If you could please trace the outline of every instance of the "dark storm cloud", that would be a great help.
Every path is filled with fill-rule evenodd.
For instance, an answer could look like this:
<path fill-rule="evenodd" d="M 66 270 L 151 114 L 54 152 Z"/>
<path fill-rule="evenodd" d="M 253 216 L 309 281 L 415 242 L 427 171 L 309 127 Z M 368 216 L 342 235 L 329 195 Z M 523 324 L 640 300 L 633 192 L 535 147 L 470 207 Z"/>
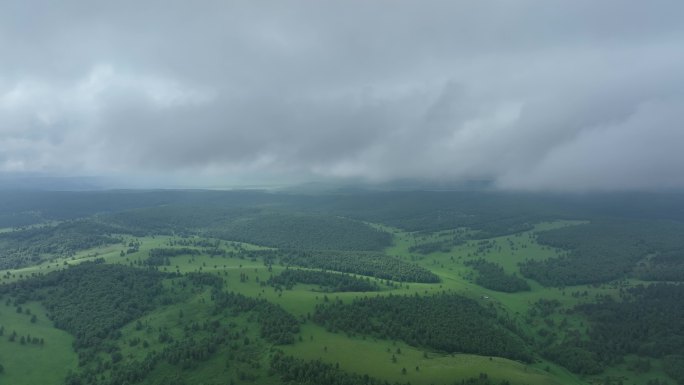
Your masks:
<path fill-rule="evenodd" d="M 278 2 L 172 1 L 6 1 L 0 4 L 0 171 L 66 174 L 173 174 L 217 176 L 246 174 L 348 176 L 378 180 L 409 177 L 494 180 L 501 188 L 562 190 L 684 188 L 684 127 L 684 58 L 683 4 L 678 1 L 629 2 L 617 1 L 282 1 Z"/>

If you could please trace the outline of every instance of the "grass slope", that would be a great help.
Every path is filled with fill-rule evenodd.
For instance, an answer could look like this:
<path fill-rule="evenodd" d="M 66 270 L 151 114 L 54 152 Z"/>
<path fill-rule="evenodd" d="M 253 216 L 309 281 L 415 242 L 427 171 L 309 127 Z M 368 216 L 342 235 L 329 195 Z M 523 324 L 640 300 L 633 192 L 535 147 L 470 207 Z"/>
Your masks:
<path fill-rule="evenodd" d="M 0 362 L 4 367 L 4 373 L 0 375 L 0 383 L 16 385 L 56 385 L 61 384 L 68 371 L 77 368 L 77 358 L 72 349 L 72 345 L 74 338 L 64 331 L 55 328 L 45 315 L 45 308 L 35 302 L 22 305 L 24 311 L 28 309 L 32 315 L 36 315 L 36 323 L 30 322 L 31 316 L 24 313 L 18 314 L 14 306 L 7 306 L 4 300 L 0 307 L 0 326 L 4 326 L 4 334 L 0 339 Z M 18 336 L 15 342 L 9 342 L 9 337 L 14 330 L 20 336 L 28 335 L 44 339 L 44 345 L 35 345 L 31 344 L 21 345 Z"/>

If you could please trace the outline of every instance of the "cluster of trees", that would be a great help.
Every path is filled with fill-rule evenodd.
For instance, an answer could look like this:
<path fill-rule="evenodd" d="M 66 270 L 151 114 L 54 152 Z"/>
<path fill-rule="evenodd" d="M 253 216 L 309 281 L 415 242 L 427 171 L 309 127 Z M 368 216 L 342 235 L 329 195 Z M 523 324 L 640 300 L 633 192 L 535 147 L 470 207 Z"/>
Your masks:
<path fill-rule="evenodd" d="M 684 301 L 684 284 L 668 284 L 660 283 L 646 286 L 640 285 L 627 289 L 620 289 L 620 302 L 608 296 L 601 296 L 596 303 L 577 305 L 573 310 L 581 313 L 589 319 L 590 325 L 587 334 L 589 338 L 584 338 L 580 333 L 568 334 L 561 342 L 550 345 L 541 351 L 544 356 L 576 373 L 585 374 L 599 374 L 605 367 L 623 362 L 626 355 L 635 355 L 642 357 L 663 358 L 663 369 L 679 383 L 684 383 L 684 356 L 681 355 L 684 350 L 684 309 L 681 305 Z M 559 306 L 556 301 L 545 301 L 544 303 L 538 302 L 531 311 L 535 315 L 548 316 Z M 648 360 L 637 359 L 631 366 L 636 371 L 647 371 L 650 365 Z"/>
<path fill-rule="evenodd" d="M 121 239 L 111 235 L 116 231 L 113 227 L 86 220 L 75 220 L 77 221 L 66 222 L 53 226 L 43 226 L 27 228 L 22 230 L 0 233 L 0 269 L 15 269 L 59 257 L 65 257 L 73 255 L 78 251 L 102 245 L 120 243 Z"/>
<path fill-rule="evenodd" d="M 195 369 L 199 363 L 204 362 L 214 357 L 219 353 L 226 352 L 224 356 L 227 360 L 226 367 L 243 363 L 258 369 L 258 361 L 250 358 L 253 354 L 254 345 L 259 345 L 259 341 L 248 338 L 247 328 L 241 328 L 232 322 L 221 322 L 216 318 L 203 320 L 205 322 L 179 320 L 182 324 L 182 332 L 180 336 L 172 337 L 168 330 L 162 330 L 159 334 L 159 338 L 165 340 L 162 350 L 152 349 L 148 350 L 142 359 L 127 360 L 116 350 L 112 355 L 112 361 L 106 361 L 99 358 L 95 364 L 83 368 L 77 373 L 70 373 L 66 381 L 67 385 L 108 385 L 131 384 L 142 382 L 151 374 L 160 363 L 166 363 L 180 370 L 173 378 L 166 378 L 160 383 L 169 384 L 187 384 L 183 376 L 183 371 Z M 147 341 L 143 341 L 143 349 L 146 349 Z M 138 326 L 143 329 L 142 324 Z"/>
<path fill-rule="evenodd" d="M 149 256 L 145 260 L 143 264 L 151 266 L 170 266 L 170 258 L 177 256 L 184 255 L 198 255 L 202 252 L 199 250 L 186 247 L 181 248 L 154 248 L 149 250 Z"/>
<path fill-rule="evenodd" d="M 348 250 L 352 251 L 373 250 L 381 250 L 391 244 L 391 235 L 361 222 L 329 215 L 302 214 L 287 212 L 265 212 L 242 220 L 233 222 L 222 227 L 211 230 L 210 234 L 218 238 L 245 242 L 286 249 L 309 250 Z"/>
<path fill-rule="evenodd" d="M 450 239 L 444 240 L 440 240 L 429 242 L 418 243 L 409 247 L 408 251 L 412 253 L 416 253 L 425 255 L 436 252 L 448 252 L 454 247 L 465 243 L 467 241 L 461 237 L 457 235 Z"/>
<path fill-rule="evenodd" d="M 293 341 L 292 334 L 299 328 L 296 319 L 277 306 L 237 294 L 220 292 L 224 284 L 223 279 L 215 275 L 204 273 L 190 273 L 182 277 L 176 277 L 166 290 L 179 291 L 177 295 L 182 298 L 184 293 L 196 293 L 198 289 L 211 288 L 213 302 L 201 303 L 210 314 L 201 316 L 180 312 L 177 324 L 170 329 L 166 326 L 154 328 L 138 319 L 134 329 L 146 331 L 143 338 L 153 338 L 164 344 L 160 347 L 150 348 L 147 339 L 131 338 L 127 341 L 130 346 L 140 346 L 143 354 L 135 358 L 122 355 L 116 340 L 122 341 L 117 333 L 111 333 L 101 341 L 104 347 L 100 354 L 81 364 L 78 371 L 70 373 L 66 380 L 66 385 L 106 385 L 131 384 L 143 382 L 153 373 L 160 375 L 155 370 L 162 362 L 179 369 L 173 376 L 165 376 L 162 382 L 169 384 L 190 384 L 185 378 L 185 372 L 195 369 L 199 363 L 215 358 L 217 354 L 222 353 L 226 368 L 231 367 L 240 380 L 253 379 L 259 371 L 261 356 L 254 353 L 265 349 L 263 340 L 250 333 L 248 327 L 242 327 L 232 322 L 226 322 L 226 315 L 222 312 L 229 308 L 231 316 L 246 314 L 248 322 L 255 318 L 262 334 L 269 343 L 284 343 Z M 282 337 L 289 332 L 289 337 Z"/>
<path fill-rule="evenodd" d="M 604 369 L 604 365 L 596 353 L 587 350 L 583 343 L 577 341 L 573 342 L 566 342 L 550 346 L 543 350 L 542 353 L 546 358 L 561 365 L 572 372 L 585 375 L 589 375 L 601 373 Z"/>
<path fill-rule="evenodd" d="M 216 290 L 221 290 L 226 282 L 220 276 L 212 274 L 195 272 L 189 272 L 184 275 L 184 280 L 179 283 L 184 286 L 188 283 L 197 286 L 208 286 Z"/>
<path fill-rule="evenodd" d="M 635 270 L 636 276 L 640 279 L 648 281 L 684 281 L 684 250 L 678 250 L 676 251 L 661 253 L 651 257 L 646 261 L 640 262 Z"/>
<path fill-rule="evenodd" d="M 15 213 L 0 214 L 0 228 L 12 228 L 17 229 L 28 226 L 40 223 L 43 220 L 34 212 L 13 212 Z"/>
<path fill-rule="evenodd" d="M 440 294 L 428 296 L 382 296 L 358 298 L 349 304 L 335 303 L 318 305 L 312 319 L 332 332 L 341 331 L 364 334 L 385 339 L 400 339 L 413 346 L 426 347 L 450 353 L 458 352 L 505 357 L 529 362 L 532 357 L 524 341 L 512 331 L 513 325 L 509 322 L 498 318 L 494 311 L 483 307 L 473 300 L 453 294 Z"/>
<path fill-rule="evenodd" d="M 32 215 L 36 217 L 35 223 L 45 220 L 65 221 L 94 215 L 100 213 L 108 213 L 145 207 L 196 202 L 206 202 L 211 199 L 210 195 L 221 195 L 226 204 L 232 200 L 241 199 L 243 203 L 249 200 L 244 198 L 245 192 L 225 192 L 217 193 L 186 191 L 47 191 L 32 191 L 21 188 L 20 191 L 0 191 L 0 215 L 7 215 L 15 213 L 23 213 Z M 260 198 L 260 192 L 251 191 L 247 193 L 256 203 Z"/>
<path fill-rule="evenodd" d="M 346 372 L 339 369 L 338 365 L 334 365 L 323 362 L 319 360 L 311 361 L 307 361 L 289 356 L 285 356 L 282 352 L 276 351 L 271 358 L 270 365 L 270 370 L 279 375 L 283 383 L 290 384 L 313 385 L 325 384 L 330 385 L 390 385 L 386 382 L 367 375 L 360 375 Z M 401 385 L 398 382 L 391 385 Z"/>
<path fill-rule="evenodd" d="M 315 385 L 323 384 L 330 385 L 409 385 L 410 382 L 403 383 L 397 382 L 391 383 L 377 379 L 366 374 L 362 375 L 353 373 L 346 372 L 340 369 L 338 364 L 334 365 L 317 360 L 307 361 L 290 356 L 285 355 L 280 351 L 276 351 L 271 358 L 270 367 L 271 371 L 279 375 L 283 383 L 290 384 Z M 461 380 L 453 383 L 453 385 L 510 385 L 510 381 L 504 380 L 497 382 L 489 378 L 488 374 L 482 373 L 477 377 Z"/>
<path fill-rule="evenodd" d="M 478 273 L 475 279 L 475 283 L 486 288 L 493 290 L 512 293 L 512 292 L 529 291 L 531 286 L 523 279 L 515 275 L 506 274 L 501 266 L 495 263 L 479 258 L 480 259 L 466 261 L 464 265 L 473 267 Z"/>
<path fill-rule="evenodd" d="M 106 264 L 99 262 L 86 262 L 63 270 L 1 286 L 0 291 L 14 296 L 19 303 L 28 300 L 40 300 L 48 310 L 48 316 L 56 326 L 72 334 L 75 338 L 74 346 L 82 362 L 92 359 L 98 351 L 105 348 L 103 341 L 116 334 L 120 327 L 139 317 L 146 311 L 156 307 L 163 290 L 161 282 L 164 275 L 155 271 L 132 268 L 127 266 Z"/>
<path fill-rule="evenodd" d="M 290 265 L 350 273 L 403 282 L 435 283 L 440 281 L 439 277 L 430 271 L 414 263 L 410 263 L 397 258 L 381 254 L 354 252 L 289 252 L 281 256 L 281 264 Z"/>
<path fill-rule="evenodd" d="M 663 367 L 664 371 L 680 385 L 684 385 L 684 354 L 679 354 L 677 355 L 673 355 L 665 356 L 663 360 Z"/>
<path fill-rule="evenodd" d="M 226 249 L 222 247 L 222 241 L 217 239 L 195 238 L 182 238 L 180 239 L 172 239 L 169 243 L 170 246 L 185 246 L 183 247 L 193 246 L 201 249 L 201 253 L 206 254 L 212 256 L 221 256 L 225 257 L 227 253 Z M 232 242 L 233 247 L 238 247 L 239 244 L 235 242 Z"/>
<path fill-rule="evenodd" d="M 410 253 L 427 254 L 438 252 L 448 252 L 451 250 L 451 246 L 449 243 L 441 241 L 435 241 L 431 242 L 419 243 L 409 247 L 408 250 Z"/>
<path fill-rule="evenodd" d="M 118 227 L 124 232 L 136 235 L 202 235 L 227 240 L 245 242 L 274 247 L 292 249 L 321 250 L 381 250 L 391 244 L 391 235 L 383 231 L 374 228 L 362 222 L 332 215 L 310 214 L 288 210 L 269 211 L 258 208 L 165 206 L 133 210 L 100 217 L 99 220 Z"/>
<path fill-rule="evenodd" d="M 322 291 L 335 292 L 362 292 L 375 291 L 379 290 L 377 283 L 371 281 L 366 277 L 365 279 L 341 273 L 335 273 L 324 271 L 319 271 L 295 269 L 287 269 L 279 274 L 269 278 L 267 284 L 277 288 L 283 287 L 289 290 L 293 288 L 295 284 L 311 284 L 318 285 Z"/>
<path fill-rule="evenodd" d="M 633 269 L 638 261 L 651 254 L 662 253 L 684 252 L 684 237 L 680 237 L 684 230 L 684 224 L 661 221 L 599 220 L 588 224 L 561 228 L 539 233 L 537 242 L 548 246 L 568 250 L 565 255 L 540 261 L 528 260 L 520 265 L 520 271 L 524 276 L 533 279 L 546 286 L 565 286 L 600 283 L 623 277 Z"/>
<path fill-rule="evenodd" d="M 521 232 L 532 229 L 532 224 L 559 217 L 557 206 L 547 204 L 536 197 L 508 194 L 473 192 L 457 192 L 414 191 L 410 192 L 363 193 L 340 197 L 336 197 L 335 202 L 330 204 L 332 210 L 343 215 L 378 223 L 382 223 L 409 231 L 436 231 L 466 227 L 474 230 L 471 237 L 477 239 L 482 239 Z"/>
<path fill-rule="evenodd" d="M 254 209 L 241 209 L 229 207 L 194 206 L 180 205 L 167 205 L 159 207 L 149 207 L 115 213 L 99 217 L 100 221 L 125 229 L 127 233 L 137 236 L 162 235 L 175 235 L 184 237 L 198 234 L 201 229 L 209 227 L 218 227 L 244 216 L 252 215 L 255 211 Z"/>
<path fill-rule="evenodd" d="M 598 296 L 596 302 L 580 304 L 568 311 L 579 312 L 589 320 L 589 327 L 586 334 L 567 327 L 564 320 L 560 325 L 564 330 L 564 337 L 560 338 L 554 334 L 537 346 L 544 357 L 561 365 L 573 372 L 585 375 L 599 374 L 607 367 L 624 362 L 626 356 L 663 358 L 664 367 L 669 375 L 681 382 L 683 372 L 676 368 L 683 367 L 677 357 L 684 361 L 680 353 L 684 351 L 684 306 L 684 284 L 660 284 L 640 285 L 630 288 L 619 288 L 620 301 L 608 296 Z M 528 320 L 542 318 L 548 326 L 553 326 L 553 321 L 548 317 L 559 311 L 561 303 L 554 299 L 550 300 L 540 299 L 528 311 Z M 650 367 L 650 360 L 638 358 L 630 364 L 631 371 L 646 372 Z"/>
<path fill-rule="evenodd" d="M 545 318 L 556 312 L 561 305 L 560 301 L 556 299 L 549 299 L 541 298 L 534 302 L 531 308 L 528 309 L 528 316 L 533 317 L 540 317 Z"/>
<path fill-rule="evenodd" d="M 212 248 L 210 249 L 220 248 L 222 244 L 222 240 L 215 240 L 203 238 L 181 238 L 179 239 L 173 239 L 169 241 L 169 246 L 181 246 L 188 247 L 190 246 L 204 248 Z"/>
<path fill-rule="evenodd" d="M 253 312 L 257 315 L 257 321 L 260 327 L 261 337 L 270 342 L 276 344 L 290 344 L 294 342 L 294 335 L 299 332 L 299 322 L 294 316 L 286 311 L 282 307 L 262 299 L 256 299 L 250 298 L 238 293 L 213 290 L 212 295 L 217 313 L 228 309 L 234 313 Z"/>
<path fill-rule="evenodd" d="M 592 325 L 588 333 L 590 340 L 588 349 L 596 353 L 602 362 L 611 363 L 619 362 L 625 354 L 634 354 L 659 358 L 664 356 L 682 354 L 684 350 L 684 297 L 684 284 L 660 284 L 640 285 L 623 291 L 623 301 L 618 302 L 607 296 L 597 303 L 579 305 L 576 309 L 586 315 L 590 320 Z"/>
<path fill-rule="evenodd" d="M 29 333 L 25 336 L 19 336 L 16 331 L 14 331 L 8 335 L 7 340 L 10 342 L 18 342 L 22 345 L 30 344 L 31 345 L 44 345 L 44 338 L 40 338 L 36 336 L 31 336 Z M 4 327 L 0 327 L 0 336 L 4 336 Z"/>
<path fill-rule="evenodd" d="M 196 286 L 208 286 L 212 288 L 211 298 L 214 303 L 214 314 L 220 314 L 228 309 L 233 315 L 252 311 L 256 316 L 260 329 L 261 337 L 274 344 L 290 344 L 294 342 L 294 335 L 299 332 L 299 321 L 291 314 L 278 305 L 262 299 L 251 298 L 238 293 L 222 291 L 224 284 L 223 279 L 216 275 L 205 273 L 190 273 L 185 276 L 186 281 Z"/>

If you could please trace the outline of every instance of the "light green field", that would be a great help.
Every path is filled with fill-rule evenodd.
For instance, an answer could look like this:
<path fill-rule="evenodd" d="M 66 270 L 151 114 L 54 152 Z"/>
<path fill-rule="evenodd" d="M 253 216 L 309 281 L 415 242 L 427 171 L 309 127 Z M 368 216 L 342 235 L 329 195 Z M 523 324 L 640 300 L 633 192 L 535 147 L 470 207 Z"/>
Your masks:
<path fill-rule="evenodd" d="M 391 381 L 409 382 L 416 384 L 449 383 L 460 378 L 478 377 L 482 373 L 488 373 L 490 377 L 498 380 L 509 379 L 512 383 L 543 384 L 583 384 L 568 377 L 558 379 L 543 371 L 508 359 L 464 354 L 445 355 L 427 351 L 427 359 L 424 355 L 426 352 L 400 342 L 377 340 L 370 338 L 354 337 L 328 332 L 320 326 L 309 323 L 302 327 L 302 341 L 282 348 L 288 354 L 307 359 L 319 359 L 332 364 L 339 363 L 341 368 L 360 374 L 367 374 Z M 393 355 L 398 359 L 396 363 L 392 362 Z M 402 374 L 402 368 L 406 368 L 406 374 Z M 399 348 L 401 353 L 396 353 Z"/>
<path fill-rule="evenodd" d="M 525 322 L 527 311 L 538 299 L 557 299 L 565 309 L 593 299 L 595 295 L 614 295 L 620 290 L 617 285 L 578 286 L 561 289 L 545 288 L 530 279 L 531 292 L 503 293 L 482 288 L 473 282 L 473 270 L 463 265 L 466 260 L 481 258 L 500 264 L 506 272 L 520 275 L 517 264 L 529 258 L 537 260 L 558 256 L 564 252 L 536 244 L 534 232 L 583 223 L 578 221 L 558 221 L 538 225 L 532 230 L 523 233 L 484 240 L 491 246 L 479 251 L 480 241 L 469 241 L 448 251 L 421 255 L 407 252 L 411 245 L 430 242 L 449 236 L 449 231 L 432 234 L 414 234 L 383 226 L 383 230 L 393 232 L 395 244 L 386 250 L 387 254 L 417 263 L 439 275 L 443 282 L 436 284 L 408 283 L 392 290 L 377 280 L 382 291 L 370 293 L 321 293 L 313 285 L 296 285 L 293 290 L 277 291 L 273 287 L 261 285 L 272 275 L 284 269 L 275 265 L 270 272 L 262 261 L 228 257 L 201 255 L 173 257 L 169 266 L 160 267 L 161 271 L 185 273 L 192 272 L 205 272 L 218 274 L 226 280 L 228 289 L 256 298 L 263 298 L 280 305 L 288 311 L 304 320 L 325 297 L 346 302 L 363 295 L 412 294 L 432 294 L 444 291 L 459 293 L 516 318 L 521 328 L 533 336 L 542 325 L 541 319 Z M 497 357 L 485 357 L 465 354 L 447 355 L 424 351 L 397 341 L 379 340 L 329 332 L 307 320 L 302 326 L 301 340 L 290 346 L 280 347 L 287 353 L 303 359 L 321 359 L 352 372 L 371 375 L 389 381 L 409 381 L 413 384 L 449 383 L 462 378 L 476 377 L 485 372 L 493 379 L 508 379 L 514 384 L 586 384 L 603 380 L 606 376 L 628 378 L 638 385 L 654 378 L 666 379 L 659 362 L 654 360 L 650 373 L 636 375 L 623 365 L 610 368 L 600 376 L 581 378 L 556 365 L 541 358 L 533 366 Z M 141 241 L 140 251 L 121 257 L 120 252 L 128 248 L 124 245 L 114 245 L 83 251 L 72 258 L 56 260 L 51 263 L 12 271 L 2 282 L 10 281 L 36 273 L 45 273 L 63 268 L 67 265 L 103 257 L 107 263 L 133 264 L 147 257 L 150 248 L 169 247 L 170 237 L 159 237 L 126 238 L 126 242 Z M 199 319 L 211 317 L 207 311 L 208 293 L 197 293 L 183 302 L 158 309 L 141 319 L 145 324 L 157 329 L 161 327 L 178 332 L 178 315 L 180 310 Z M 219 352 L 214 358 L 201 364 L 187 376 L 195 383 L 218 377 L 234 376 L 234 369 L 227 369 L 223 363 L 225 352 Z M 32 368 L 26 362 L 35 363 L 35 367 L 46 368 L 55 363 L 52 357 L 44 362 L 38 359 L 7 360 L 8 343 L 0 338 L 0 361 L 7 368 L 5 377 L 14 379 L 13 384 L 50 383 L 29 381 L 24 377 L 10 377 L 9 367 L 14 366 L 25 372 Z M 161 345 L 145 335 L 146 330 L 135 330 L 132 323 L 122 330 L 122 353 L 129 358 L 142 358 L 146 352 L 137 347 L 129 347 L 125 342 L 132 338 L 149 339 L 150 349 L 160 349 Z M 66 334 L 53 328 L 45 321 L 45 334 L 52 333 L 50 338 L 61 342 L 54 347 L 67 362 L 58 367 L 74 367 L 76 361 L 70 347 L 71 341 Z M 585 332 L 588 321 L 576 314 L 568 315 L 554 314 L 550 317 L 556 324 L 565 319 L 569 327 Z M 0 307 L 0 324 L 28 321 L 27 317 L 19 315 L 7 316 L 14 309 Z M 160 366 L 150 377 L 150 383 L 160 382 L 176 369 Z M 262 375 L 256 383 L 273 384 L 274 378 Z M 223 246 L 228 252 L 237 250 L 231 243 L 223 242 Z M 588 292 L 588 297 L 572 297 L 574 291 Z M 242 249 L 258 249 L 262 247 L 240 243 Z M 634 285 L 642 282 L 629 279 L 624 285 Z M 245 319 L 236 319 L 242 325 L 250 325 Z M 246 274 L 247 280 L 241 283 L 240 274 Z M 392 353 L 396 355 L 397 363 L 391 362 Z M 42 326 L 40 319 L 38 323 L 27 327 Z M 398 347 L 402 354 L 395 354 Z"/>
<path fill-rule="evenodd" d="M 0 374 L 0 384 L 39 384 L 44 385 L 61 384 L 68 371 L 76 368 L 77 358 L 72 349 L 73 338 L 67 333 L 53 327 L 52 322 L 47 319 L 44 308 L 39 303 L 29 303 L 21 306 L 24 311 L 28 309 L 37 318 L 35 323 L 30 322 L 31 316 L 24 313 L 18 314 L 14 305 L 6 306 L 4 298 L 0 306 L 0 326 L 4 326 L 4 335 L 0 337 L 0 362 L 4 367 L 4 374 Z M 28 343 L 22 345 L 19 337 L 28 335 L 44 339 L 44 345 Z M 9 342 L 9 337 L 16 330 L 17 336 L 14 342 Z"/>
<path fill-rule="evenodd" d="M 254 356 L 261 366 L 256 368 L 227 359 L 231 349 L 226 346 L 219 350 L 209 360 L 198 362 L 195 368 L 182 370 L 183 378 L 190 384 L 202 384 L 229 383 L 231 379 L 239 383 L 238 370 L 254 376 L 252 383 L 263 385 L 274 385 L 279 383 L 277 376 L 268 376 L 266 369 L 269 363 L 267 354 L 271 346 L 259 339 L 259 330 L 253 319 L 243 314 L 236 316 L 218 316 L 213 313 L 213 304 L 210 298 L 209 289 L 196 292 L 191 289 L 187 289 L 183 292 L 186 297 L 174 304 L 158 308 L 138 320 L 132 322 L 122 328 L 122 336 L 118 341 L 123 356 L 129 359 L 143 359 L 149 351 L 161 351 L 166 346 L 157 339 L 158 330 L 165 329 L 176 339 L 182 339 L 184 326 L 193 322 L 201 323 L 217 319 L 223 324 L 234 324 L 234 330 L 247 330 L 246 334 L 252 342 L 248 347 L 241 347 L 240 354 Z M 143 384 L 165 384 L 176 374 L 182 373 L 180 368 L 161 361 L 148 376 Z M 148 348 L 143 348 L 139 345 L 131 347 L 129 341 L 137 338 L 149 344 Z M 193 338 L 200 339 L 207 335 L 201 330 L 193 333 Z M 139 329 L 135 326 L 139 320 L 143 327 Z"/>

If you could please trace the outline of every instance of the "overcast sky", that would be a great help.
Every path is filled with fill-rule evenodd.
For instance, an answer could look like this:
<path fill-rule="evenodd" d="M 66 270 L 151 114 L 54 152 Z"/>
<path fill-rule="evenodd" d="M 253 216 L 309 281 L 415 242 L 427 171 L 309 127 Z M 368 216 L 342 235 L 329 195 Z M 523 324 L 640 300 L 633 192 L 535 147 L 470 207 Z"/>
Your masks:
<path fill-rule="evenodd" d="M 491 180 L 500 188 L 570 190 L 684 188 L 684 3 L 680 1 L 568 0 L 378 1 L 185 1 L 1 0 L 0 5 L 0 172 L 54 175 L 105 175 L 227 179 L 247 175 L 279 178 L 358 177 L 377 182 L 397 178 L 431 178 L 439 180 Z"/>

